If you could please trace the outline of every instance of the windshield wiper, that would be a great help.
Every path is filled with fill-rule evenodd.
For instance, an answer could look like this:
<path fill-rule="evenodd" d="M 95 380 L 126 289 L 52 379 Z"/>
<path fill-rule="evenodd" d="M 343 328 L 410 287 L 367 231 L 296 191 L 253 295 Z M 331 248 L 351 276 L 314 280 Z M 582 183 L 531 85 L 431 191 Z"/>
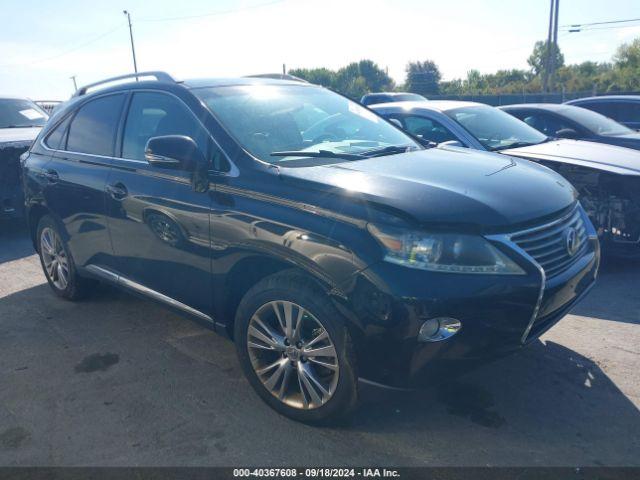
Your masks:
<path fill-rule="evenodd" d="M 336 158 L 348 160 L 360 160 L 366 157 L 362 156 L 364 155 L 358 154 L 335 152 L 327 150 L 321 150 L 317 151 L 277 151 L 269 153 L 271 156 L 280 157 L 287 157 L 291 156 L 298 157 L 317 158 L 321 157 L 330 158 Z"/>
<path fill-rule="evenodd" d="M 383 148 L 365 151 L 360 154 L 369 158 L 395 154 L 400 153 L 404 153 L 409 151 L 414 147 L 410 145 L 391 145 Z"/>
<path fill-rule="evenodd" d="M 39 125 L 18 125 L 13 124 L 5 126 L 0 126 L 0 128 L 32 128 L 39 127 Z"/>

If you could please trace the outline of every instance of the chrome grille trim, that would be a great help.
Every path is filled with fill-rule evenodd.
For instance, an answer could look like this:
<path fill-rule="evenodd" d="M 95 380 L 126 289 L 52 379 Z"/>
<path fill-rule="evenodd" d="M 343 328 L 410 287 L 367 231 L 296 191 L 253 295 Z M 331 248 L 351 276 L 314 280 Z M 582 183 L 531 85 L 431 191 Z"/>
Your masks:
<path fill-rule="evenodd" d="M 570 212 L 555 220 L 541 225 L 509 234 L 486 235 L 487 240 L 498 242 L 514 250 L 532 265 L 533 265 L 540 275 L 540 284 L 536 303 L 529 321 L 520 339 L 521 343 L 525 343 L 537 319 L 542 305 L 548 279 L 566 270 L 585 254 L 588 248 L 590 236 L 587 231 L 587 226 L 584 222 L 584 213 L 578 203 Z M 578 222 L 580 226 L 576 228 L 579 234 L 580 244 L 575 254 L 569 257 L 568 261 L 561 262 L 548 269 L 544 268 L 534 255 L 541 256 L 538 251 L 556 244 L 558 240 L 550 240 L 539 245 L 533 246 L 522 245 L 513 238 L 537 233 L 553 227 L 556 235 L 564 231 L 568 225 L 568 221 L 572 223 Z"/>
<path fill-rule="evenodd" d="M 524 230 L 508 234 L 510 241 L 528 254 L 544 270 L 547 280 L 569 269 L 584 253 L 588 243 L 588 237 L 581 210 L 577 204 L 569 213 L 551 222 Z M 578 243 L 575 253 L 572 255 L 567 251 L 564 234 L 570 228 L 574 228 L 576 232 L 576 239 Z"/>

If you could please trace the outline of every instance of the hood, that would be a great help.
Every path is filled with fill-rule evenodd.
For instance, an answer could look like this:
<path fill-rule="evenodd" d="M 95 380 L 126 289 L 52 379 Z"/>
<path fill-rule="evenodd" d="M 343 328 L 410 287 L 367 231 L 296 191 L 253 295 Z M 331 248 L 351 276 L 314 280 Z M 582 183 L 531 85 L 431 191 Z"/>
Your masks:
<path fill-rule="evenodd" d="M 518 223 L 523 223 L 558 212 L 575 201 L 574 189 L 564 178 L 547 168 L 528 161 L 466 149 L 432 149 L 315 167 L 291 168 L 280 168 L 280 175 L 284 181 L 297 183 L 299 187 L 322 190 L 337 189 L 351 197 L 356 196 L 383 211 L 408 216 L 420 224 L 450 225 L 455 224 L 473 225 L 481 229 L 509 228 Z M 327 207 L 345 210 L 342 204 Z"/>
<path fill-rule="evenodd" d="M 0 147 L 8 145 L 5 144 L 17 144 L 14 146 L 21 146 L 25 145 L 30 146 L 40 132 L 42 127 L 33 127 L 31 128 L 0 128 Z"/>
<path fill-rule="evenodd" d="M 500 153 L 539 160 L 547 160 L 583 166 L 624 175 L 640 175 L 640 152 L 632 149 L 619 146 L 576 140 L 555 140 L 535 145 L 504 150 Z"/>

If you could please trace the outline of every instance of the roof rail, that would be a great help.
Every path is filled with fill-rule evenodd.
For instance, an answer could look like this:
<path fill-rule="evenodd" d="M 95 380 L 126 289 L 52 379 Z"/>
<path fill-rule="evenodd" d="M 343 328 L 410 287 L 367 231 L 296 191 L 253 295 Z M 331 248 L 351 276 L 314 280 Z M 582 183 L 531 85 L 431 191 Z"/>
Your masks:
<path fill-rule="evenodd" d="M 260 74 L 248 75 L 244 78 L 266 78 L 271 79 L 284 80 L 295 81 L 303 83 L 309 83 L 309 82 L 299 77 L 292 75 L 288 74 L 274 73 L 268 73 L 264 74 Z"/>
<path fill-rule="evenodd" d="M 113 77 L 97 82 L 80 87 L 73 95 L 75 97 L 85 95 L 89 89 L 93 88 L 100 85 L 130 78 L 155 77 L 158 82 L 176 83 L 175 79 L 165 72 L 159 71 L 148 71 L 146 72 L 141 72 Z"/>

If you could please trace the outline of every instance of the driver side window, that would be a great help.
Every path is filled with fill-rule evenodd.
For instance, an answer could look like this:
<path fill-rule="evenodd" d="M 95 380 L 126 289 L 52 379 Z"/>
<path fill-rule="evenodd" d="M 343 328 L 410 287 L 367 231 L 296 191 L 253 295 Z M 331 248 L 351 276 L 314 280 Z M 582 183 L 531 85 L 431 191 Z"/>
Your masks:
<path fill-rule="evenodd" d="M 125 125 L 122 147 L 122 158 L 145 161 L 145 149 L 147 141 L 153 137 L 169 135 L 182 135 L 191 137 L 196 143 L 205 156 L 210 160 L 212 169 L 223 171 L 228 171 L 228 163 L 222 152 L 217 148 L 207 132 L 200 124 L 188 108 L 177 99 L 169 95 L 158 92 L 135 92 L 130 104 Z"/>

